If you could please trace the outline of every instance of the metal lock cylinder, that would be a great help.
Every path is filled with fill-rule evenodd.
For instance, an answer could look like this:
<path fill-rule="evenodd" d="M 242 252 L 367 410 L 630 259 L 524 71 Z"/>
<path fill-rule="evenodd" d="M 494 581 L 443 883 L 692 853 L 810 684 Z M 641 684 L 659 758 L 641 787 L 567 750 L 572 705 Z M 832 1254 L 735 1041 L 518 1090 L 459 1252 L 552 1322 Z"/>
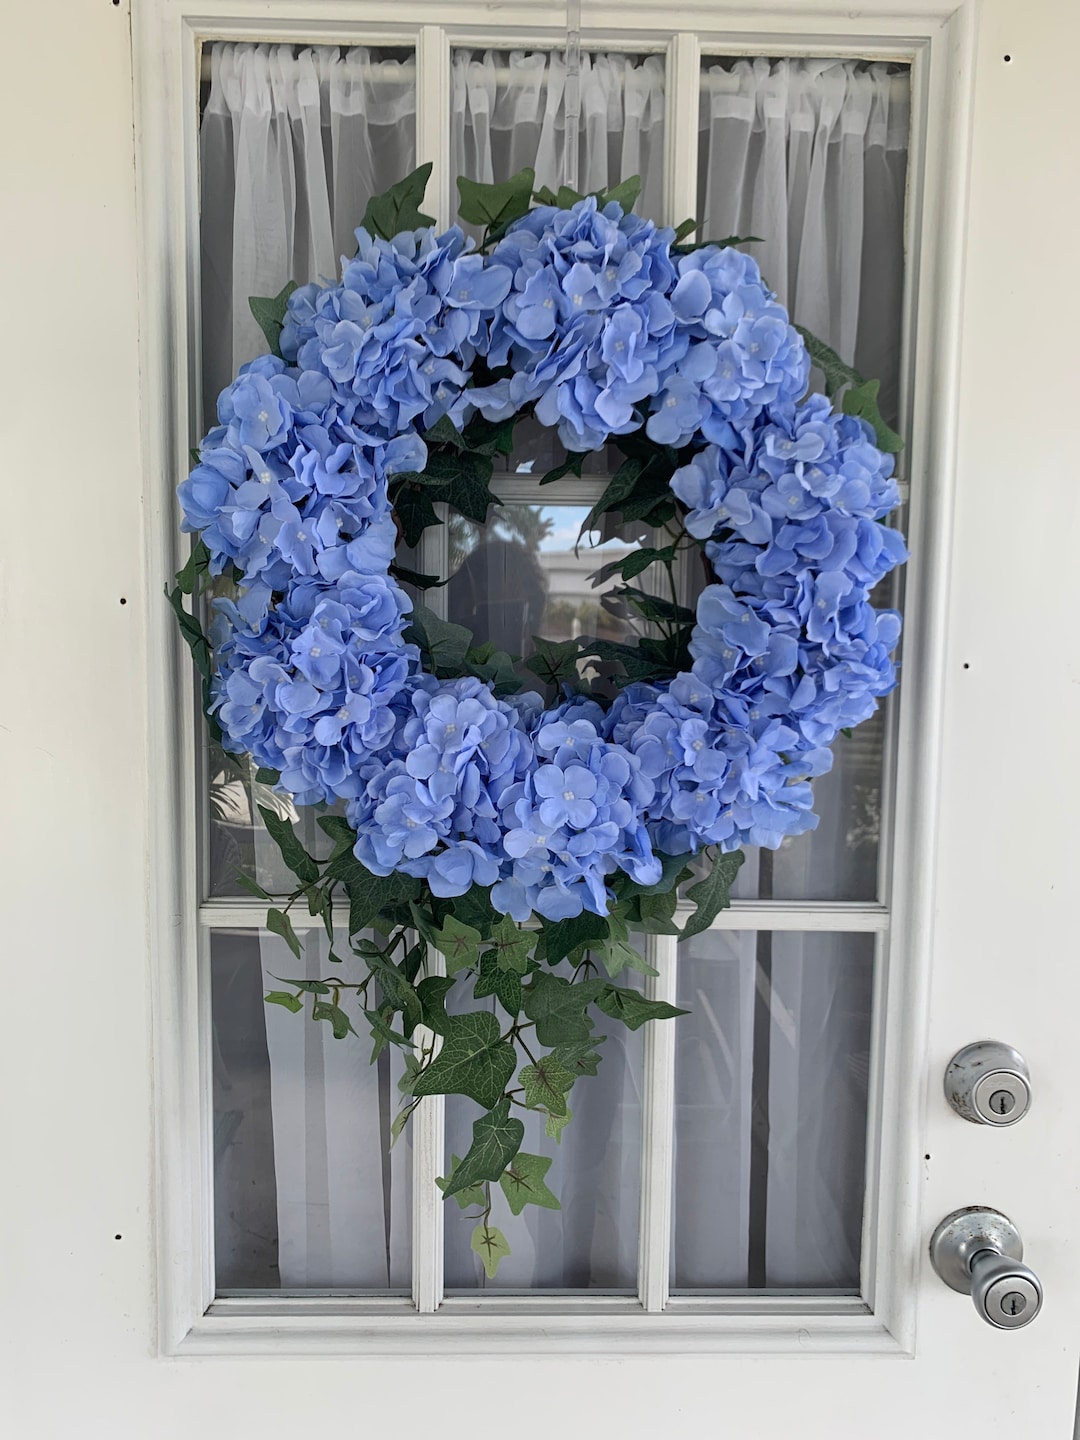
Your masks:
<path fill-rule="evenodd" d="M 1026 1115 L 1031 1103 L 1030 1074 L 1026 1063 L 1017 1050 L 1002 1042 L 986 1040 L 968 1045 L 954 1055 L 945 1072 L 944 1087 L 948 1103 L 959 1116 L 973 1123 L 1001 1127 L 1015 1124 Z"/>

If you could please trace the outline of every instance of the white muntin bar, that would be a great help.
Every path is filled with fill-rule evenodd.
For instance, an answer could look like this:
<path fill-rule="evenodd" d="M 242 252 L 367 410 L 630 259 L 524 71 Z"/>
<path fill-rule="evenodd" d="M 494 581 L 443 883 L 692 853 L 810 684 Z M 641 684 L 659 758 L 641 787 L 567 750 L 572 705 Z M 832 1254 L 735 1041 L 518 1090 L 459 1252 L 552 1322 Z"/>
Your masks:
<path fill-rule="evenodd" d="M 671 1022 L 655 1021 L 645 1026 L 642 1134 L 642 1179 L 639 1248 L 639 1295 L 642 1308 L 651 1313 L 663 1312 L 667 1303 L 669 1282 L 675 1100 L 675 1028 Z M 648 998 L 675 1004 L 677 989 L 677 939 L 670 936 L 645 936 L 646 958 L 658 973 L 647 978 L 646 991 Z"/>
<path fill-rule="evenodd" d="M 439 1095 L 422 1098 L 408 1123 L 412 1128 L 413 1158 L 412 1176 L 413 1220 L 412 1290 L 414 1306 L 420 1314 L 435 1314 L 443 1301 L 443 1264 L 444 1216 L 442 1196 L 435 1182 L 444 1167 L 445 1099 Z M 445 975 L 445 961 L 442 955 L 429 948 L 424 976 Z M 437 1053 L 441 1043 L 440 1038 L 421 1025 L 415 1032 L 416 1043 Z"/>

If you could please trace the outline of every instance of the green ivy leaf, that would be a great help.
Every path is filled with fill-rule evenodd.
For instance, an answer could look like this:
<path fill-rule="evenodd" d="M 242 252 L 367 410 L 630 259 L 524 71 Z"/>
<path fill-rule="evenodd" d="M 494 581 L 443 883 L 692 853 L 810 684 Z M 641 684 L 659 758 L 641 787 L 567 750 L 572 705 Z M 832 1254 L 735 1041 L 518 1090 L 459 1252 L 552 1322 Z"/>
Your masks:
<path fill-rule="evenodd" d="M 555 1140 L 557 1144 L 561 1144 L 561 1136 L 563 1129 L 570 1123 L 573 1111 L 568 1107 L 564 1115 L 547 1114 L 545 1129 L 546 1136 Z"/>
<path fill-rule="evenodd" d="M 795 327 L 805 344 L 813 365 L 820 370 L 823 375 L 826 395 L 831 398 L 845 385 L 859 385 L 863 383 L 863 378 L 859 372 L 842 360 L 838 353 L 803 327 L 796 325 Z"/>
<path fill-rule="evenodd" d="M 696 909 L 684 926 L 682 933 L 684 941 L 708 929 L 717 915 L 731 904 L 731 886 L 746 856 L 740 851 L 723 854 L 717 854 L 709 874 L 686 891 L 686 898 L 696 904 Z"/>
<path fill-rule="evenodd" d="M 651 894 L 644 894 L 638 897 L 638 909 L 641 926 L 647 933 L 673 935 L 679 935 L 680 931 L 674 920 L 678 899 L 677 891 L 673 888 L 666 892 Z"/>
<path fill-rule="evenodd" d="M 525 168 L 503 183 L 482 184 L 461 176 L 457 181 L 460 199 L 458 211 L 460 218 L 468 223 L 485 226 L 488 230 L 505 227 L 528 212 L 535 180 L 535 172 L 530 168 Z"/>
<path fill-rule="evenodd" d="M 298 1012 L 303 1008 L 301 999 L 296 995 L 281 991 L 271 991 L 264 996 L 264 1003 L 280 1005 L 294 1013 Z"/>
<path fill-rule="evenodd" d="M 280 780 L 280 772 L 269 767 L 260 766 L 256 770 L 254 776 L 254 781 L 258 784 L 268 786 L 274 786 L 278 784 Z"/>
<path fill-rule="evenodd" d="M 437 1035 L 444 1036 L 449 1032 L 450 1020 L 445 1008 L 445 997 L 455 984 L 454 977 L 434 975 L 421 980 L 415 989 L 421 1001 L 423 1023 Z"/>
<path fill-rule="evenodd" d="M 189 648 L 196 668 L 206 684 L 209 683 L 211 671 L 211 651 L 208 639 L 205 635 L 198 617 L 187 612 L 183 605 L 183 595 L 179 586 L 175 586 L 170 592 L 166 587 L 166 595 L 176 615 L 181 636 Z"/>
<path fill-rule="evenodd" d="M 306 886 L 318 881 L 320 877 L 320 867 L 296 836 L 291 822 L 268 808 L 260 805 L 258 809 L 268 832 L 274 841 L 287 867 Z"/>
<path fill-rule="evenodd" d="M 482 937 L 488 937 L 503 918 L 492 906 L 490 896 L 490 887 L 475 885 L 463 895 L 453 900 L 453 912 L 457 918 L 479 932 Z"/>
<path fill-rule="evenodd" d="M 634 456 L 624 461 L 615 472 L 599 499 L 590 511 L 580 527 L 579 540 L 596 527 L 596 523 L 604 513 L 620 510 L 623 503 L 633 491 L 644 468 L 644 462 Z"/>
<path fill-rule="evenodd" d="M 596 1047 L 606 1042 L 606 1036 L 599 1035 L 580 1041 L 557 1045 L 551 1053 L 560 1064 L 577 1077 L 582 1075 L 595 1076 L 602 1057 L 598 1052 Z"/>
<path fill-rule="evenodd" d="M 274 976 L 280 983 L 290 985 L 303 993 L 309 993 L 315 995 L 324 995 L 332 993 L 332 987 L 324 982 L 315 980 L 294 979 Z"/>
<path fill-rule="evenodd" d="M 342 816 L 331 815 L 318 817 L 317 824 L 333 842 L 333 849 L 327 861 L 331 863 L 343 855 L 352 852 L 357 838 L 356 833 Z"/>
<path fill-rule="evenodd" d="M 415 643 L 420 647 L 425 668 L 438 676 L 456 676 L 460 671 L 472 641 L 472 633 L 465 627 L 443 620 L 422 604 L 417 603 L 413 606 L 411 623 L 402 635 L 407 643 Z"/>
<path fill-rule="evenodd" d="M 572 983 L 565 978 L 543 970 L 535 974 L 528 986 L 523 988 L 525 1015 L 535 1023 L 537 1040 L 542 1045 L 550 1047 L 590 1039 L 591 1025 L 586 1013 L 587 1008 L 605 988 L 605 982 L 595 980 Z"/>
<path fill-rule="evenodd" d="M 348 934 L 352 936 L 373 926 L 383 912 L 408 903 L 420 894 L 421 882 L 398 871 L 384 877 L 374 875 L 363 866 L 350 850 L 339 854 L 326 867 L 327 878 L 344 884 L 349 899 L 350 913 Z"/>
<path fill-rule="evenodd" d="M 210 553 L 201 537 L 195 543 L 185 564 L 175 577 L 176 584 L 183 594 L 189 596 L 194 594 L 201 578 L 209 574 Z"/>
<path fill-rule="evenodd" d="M 654 975 L 659 972 L 647 962 L 642 954 L 625 940 L 612 940 L 598 947 L 596 952 L 601 960 L 609 977 L 614 978 L 627 968 L 646 975 Z M 673 928 L 672 933 L 679 934 L 678 930 Z"/>
<path fill-rule="evenodd" d="M 323 1001 L 317 1001 L 313 1007 L 313 1018 L 317 1021 L 326 1021 L 331 1024 L 333 1037 L 337 1039 L 344 1039 L 350 1032 L 355 1033 L 351 1021 L 347 1015 L 338 1005 Z"/>
<path fill-rule="evenodd" d="M 511 916 L 504 916 L 491 928 L 490 937 L 496 962 L 500 970 L 515 972 L 518 976 L 527 973 L 529 957 L 536 943 L 535 933 L 520 928 Z"/>
<path fill-rule="evenodd" d="M 424 439 L 427 446 L 440 445 L 449 445 L 459 451 L 468 448 L 467 444 L 462 433 L 453 423 L 449 416 L 444 414 L 431 426 L 424 433 Z"/>
<path fill-rule="evenodd" d="M 403 539 L 408 547 L 414 548 L 419 545 L 424 529 L 443 524 L 434 508 L 431 496 L 421 484 L 408 482 L 400 485 L 394 494 L 393 505 L 394 512 L 401 527 Z"/>
<path fill-rule="evenodd" d="M 457 919 L 454 915 L 448 915 L 441 929 L 432 932 L 431 941 L 444 957 L 448 975 L 453 976 L 463 969 L 477 968 L 479 962 L 479 948 L 483 940 L 478 931 Z"/>
<path fill-rule="evenodd" d="M 257 898 L 268 901 L 272 898 L 270 894 L 252 878 L 242 872 L 237 871 L 235 877 L 237 883 L 245 890 Z"/>
<path fill-rule="evenodd" d="M 597 199 L 598 209 L 602 209 L 607 204 L 613 201 L 619 204 L 625 213 L 629 214 L 633 209 L 640 195 L 642 187 L 642 180 L 640 176 L 634 175 L 624 180 L 618 184 L 598 194 Z"/>
<path fill-rule="evenodd" d="M 512 454 L 514 446 L 514 428 L 520 416 L 516 414 L 500 421 L 489 421 L 480 414 L 475 414 L 463 430 L 463 439 L 472 451 L 479 454 L 489 456 L 499 455 L 507 457 Z"/>
<path fill-rule="evenodd" d="M 284 939 L 297 958 L 302 958 L 302 948 L 291 921 L 286 913 L 272 906 L 267 912 L 266 923 L 266 928 Z"/>
<path fill-rule="evenodd" d="M 417 168 L 382 194 L 369 199 L 360 224 L 370 234 L 390 241 L 401 232 L 435 225 L 436 220 L 420 211 L 419 206 L 423 201 L 433 164 L 428 162 Z"/>
<path fill-rule="evenodd" d="M 546 686 L 557 686 L 566 681 L 573 683 L 578 679 L 577 660 L 581 650 L 580 642 L 575 639 L 559 642 L 549 641 L 533 635 L 533 642 L 536 647 L 535 653 L 524 660 L 524 665 Z"/>
<path fill-rule="evenodd" d="M 422 1018 L 423 1012 L 421 999 L 414 988 L 404 977 L 398 967 L 381 953 L 366 956 L 368 965 L 378 982 L 385 1003 L 379 1010 L 391 1009 L 403 1014 L 403 1031 L 409 1035 Z"/>
<path fill-rule="evenodd" d="M 565 1094 L 574 1086 L 576 1075 L 562 1065 L 553 1053 L 539 1057 L 535 1064 L 526 1065 L 520 1070 L 518 1078 L 525 1091 L 525 1103 L 529 1108 L 542 1109 L 554 1114 L 565 1114 L 566 1104 Z"/>
<path fill-rule="evenodd" d="M 472 1231 L 470 1243 L 471 1248 L 480 1258 L 488 1278 L 493 1279 L 497 1272 L 501 1259 L 511 1254 L 511 1248 L 502 1231 L 483 1222 Z"/>
<path fill-rule="evenodd" d="M 389 566 L 390 574 L 402 584 L 411 585 L 417 589 L 424 590 L 432 588 L 440 588 L 448 584 L 448 579 L 441 579 L 436 575 L 417 571 L 395 562 Z"/>
<path fill-rule="evenodd" d="M 480 958 L 478 975 L 472 996 L 477 1000 L 495 995 L 503 1009 L 511 1018 L 515 1018 L 521 1011 L 523 1000 L 520 976 L 512 971 L 501 968 L 494 952 L 489 950 Z"/>
<path fill-rule="evenodd" d="M 606 939 L 611 931 L 608 918 L 584 911 L 578 916 L 563 920 L 542 922 L 544 960 L 553 967 L 580 948 L 587 948 Z"/>
<path fill-rule="evenodd" d="M 649 1021 L 659 1019 L 672 1018 L 689 1012 L 671 1005 L 666 1002 L 649 1000 L 636 991 L 608 985 L 598 1000 L 598 1006 L 604 1013 L 626 1025 L 630 1030 L 636 1030 Z"/>
<path fill-rule="evenodd" d="M 539 481 L 540 486 L 551 483 L 563 478 L 568 474 L 572 474 L 580 478 L 585 457 L 584 453 L 575 453 L 568 455 L 567 459 L 544 474 Z"/>
<path fill-rule="evenodd" d="M 514 1216 L 519 1215 L 527 1203 L 554 1210 L 562 1209 L 559 1201 L 543 1180 L 552 1163 L 551 1158 L 520 1152 L 500 1177 L 499 1182 Z"/>
<path fill-rule="evenodd" d="M 592 576 L 593 588 L 618 573 L 624 581 L 637 576 L 654 563 L 668 564 L 674 560 L 676 547 L 674 543 L 663 548 L 643 547 L 631 551 L 628 555 L 604 565 Z"/>
<path fill-rule="evenodd" d="M 464 1094 L 488 1110 L 496 1105 L 516 1066 L 516 1053 L 513 1046 L 502 1039 L 498 1019 L 490 1012 L 473 1012 L 448 1016 L 447 1033 L 441 1050 L 417 1081 L 414 1092 L 417 1097 L 430 1094 Z"/>
<path fill-rule="evenodd" d="M 411 1050 L 415 1047 L 410 1039 L 392 1029 L 384 1015 L 374 1009 L 365 1008 L 363 1012 L 368 1022 L 375 1044 L 369 1061 L 373 1064 L 388 1043 L 406 1050 Z M 391 1018 L 394 1012 L 388 1009 L 384 1014 Z"/>
<path fill-rule="evenodd" d="M 251 313 L 265 336 L 271 354 L 281 357 L 280 338 L 289 298 L 297 286 L 291 279 L 275 297 L 249 297 L 248 303 Z"/>
<path fill-rule="evenodd" d="M 454 455 L 436 451 L 431 452 L 422 478 L 428 486 L 431 499 L 444 502 L 478 525 L 486 525 L 489 506 L 500 504 L 489 488 L 494 466 L 490 458 L 467 451 Z"/>
<path fill-rule="evenodd" d="M 450 1192 L 462 1211 L 472 1206 L 484 1207 L 486 1203 L 486 1196 L 481 1183 Z M 448 1178 L 440 1177 L 435 1180 L 437 1185 L 444 1193 L 452 1183 L 462 1161 L 455 1154 L 452 1158 L 450 1175 Z"/>
<path fill-rule="evenodd" d="M 480 1182 L 497 1180 L 518 1152 L 524 1136 L 524 1124 L 509 1115 L 510 1103 L 509 1097 L 505 1097 L 474 1123 L 472 1145 L 460 1164 L 452 1173 L 443 1189 L 446 1198 Z"/>
<path fill-rule="evenodd" d="M 903 450 L 903 439 L 883 420 L 878 403 L 880 380 L 872 379 L 851 387 L 844 392 L 841 403 L 843 413 L 862 418 L 869 423 L 874 431 L 877 448 L 885 453 L 896 454 Z"/>
<path fill-rule="evenodd" d="M 684 239 L 699 228 L 700 222 L 692 218 L 688 218 L 679 224 L 675 230 L 674 245 L 680 245 Z"/>

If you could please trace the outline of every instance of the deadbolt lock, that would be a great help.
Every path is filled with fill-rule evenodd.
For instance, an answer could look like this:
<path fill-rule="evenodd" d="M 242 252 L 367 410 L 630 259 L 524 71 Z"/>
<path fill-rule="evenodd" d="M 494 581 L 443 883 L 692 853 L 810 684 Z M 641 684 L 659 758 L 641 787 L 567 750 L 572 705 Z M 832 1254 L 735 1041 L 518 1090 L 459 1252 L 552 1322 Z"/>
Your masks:
<path fill-rule="evenodd" d="M 1015 1124 L 1027 1113 L 1031 1103 L 1030 1075 L 1024 1058 L 1012 1047 L 998 1041 L 980 1041 L 967 1046 L 954 1055 L 945 1072 L 944 1087 L 947 1100 L 956 1113 L 972 1123 L 1001 1127 Z"/>

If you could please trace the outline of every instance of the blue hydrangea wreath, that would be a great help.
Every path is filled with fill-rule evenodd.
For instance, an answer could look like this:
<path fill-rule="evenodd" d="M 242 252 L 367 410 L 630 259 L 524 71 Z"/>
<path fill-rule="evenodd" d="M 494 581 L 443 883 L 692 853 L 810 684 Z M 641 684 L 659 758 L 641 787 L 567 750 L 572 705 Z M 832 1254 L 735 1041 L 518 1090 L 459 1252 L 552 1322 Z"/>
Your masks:
<path fill-rule="evenodd" d="M 534 971 L 571 957 L 575 980 L 596 949 L 612 975 L 632 960 L 627 925 L 671 929 L 676 884 L 703 850 L 714 859 L 714 875 L 698 883 L 693 929 L 705 928 L 723 903 L 743 845 L 774 847 L 814 826 L 811 781 L 831 768 L 833 740 L 868 717 L 894 684 L 899 615 L 872 606 L 869 592 L 906 556 L 900 533 L 881 522 L 899 503 L 892 456 L 899 443 L 876 414 L 876 390 L 791 323 L 749 255 L 729 244 L 697 246 L 633 213 L 631 186 L 603 196 L 534 195 L 529 171 L 502 186 L 461 185 L 463 218 L 487 225 L 479 249 L 455 226 L 440 235 L 418 210 L 427 166 L 371 204 L 339 282 L 314 282 L 252 305 L 275 350 L 242 366 L 178 491 L 184 527 L 200 540 L 172 598 L 207 681 L 207 711 L 226 751 L 248 755 L 299 806 L 344 801 L 345 814 L 320 821 L 335 845 L 327 871 L 270 810 L 263 813 L 306 898 L 328 918 L 334 875 L 348 889 L 353 924 L 409 921 L 460 966 L 482 971 L 484 944 L 519 984 L 507 1013 L 556 979 Z M 556 431 L 571 457 L 550 479 L 612 441 L 627 456 L 589 520 L 607 512 L 658 526 L 668 542 L 617 564 L 628 582 L 651 560 L 670 567 L 680 548 L 699 549 L 710 578 L 693 614 L 625 582 L 624 602 L 662 632 L 633 646 L 588 639 L 538 647 L 530 667 L 562 690 L 552 707 L 515 677 L 511 661 L 411 602 L 399 581 L 430 582 L 396 563 L 399 539 L 414 545 L 442 500 L 482 523 L 490 503 L 491 456 L 511 450 L 514 424 L 528 413 Z M 432 1018 L 415 968 L 365 941 L 383 1000 L 367 1012 L 379 1045 Z M 585 1001 L 634 1024 L 674 1011 L 626 989 L 603 987 Z M 206 638 L 179 598 L 219 575 L 231 581 Z M 592 655 L 620 671 L 621 689 L 606 703 L 578 680 L 581 658 Z M 315 1015 L 347 1034 L 338 983 L 316 982 Z M 478 1080 L 464 1091 L 506 1122 L 509 1072 L 496 1087 Z M 807 389 L 813 358 L 834 391 L 848 381 L 841 406 Z M 580 1044 L 590 1033 L 547 1023 L 547 1044 Z M 527 956 L 516 924 L 539 920 L 544 940 Z M 441 1088 L 429 1054 L 413 1096 Z M 270 923 L 300 952 L 286 912 L 273 908 Z M 558 1095 L 528 1099 L 524 1102 L 558 1120 Z M 448 1187 L 460 1196 L 477 1180 L 468 1163 Z M 299 1009 L 304 982 L 269 997 Z M 458 1020 L 441 1013 L 444 1055 Z"/>

